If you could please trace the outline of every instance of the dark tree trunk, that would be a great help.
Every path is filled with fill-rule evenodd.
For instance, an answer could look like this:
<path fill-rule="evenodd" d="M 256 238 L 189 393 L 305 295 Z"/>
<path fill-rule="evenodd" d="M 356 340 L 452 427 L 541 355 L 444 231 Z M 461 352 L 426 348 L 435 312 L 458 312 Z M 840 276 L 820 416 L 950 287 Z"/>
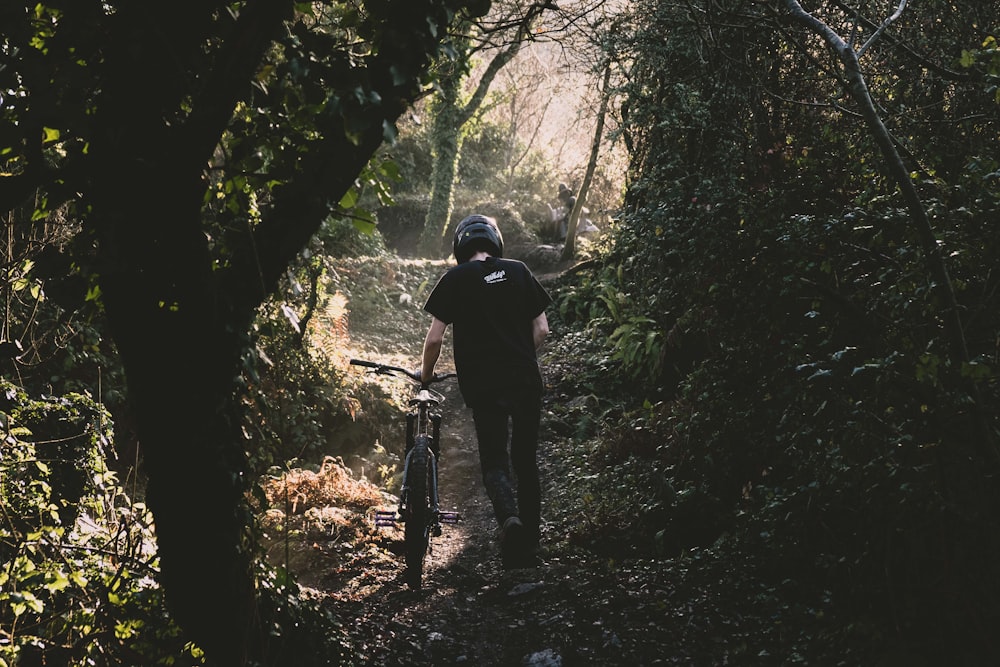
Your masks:
<path fill-rule="evenodd" d="M 103 299 L 111 329 L 123 362 L 143 460 L 149 478 L 147 501 L 154 516 L 163 586 L 176 619 L 220 665 L 242 665 L 252 633 L 254 598 L 250 567 L 247 513 L 243 505 L 246 471 L 233 398 L 239 373 L 240 335 L 252 314 L 245 308 L 236 310 L 214 281 L 204 235 L 200 230 L 200 210 L 204 186 L 183 176 L 192 173 L 191 167 L 110 142 L 94 146 L 102 177 L 93 201 L 93 219 L 99 223 L 99 258 Z"/>
<path fill-rule="evenodd" d="M 163 5 L 121 8 L 109 33 L 104 78 L 87 176 L 88 227 L 97 245 L 97 270 L 110 329 L 122 358 L 148 482 L 147 502 L 154 516 L 162 583 L 173 615 L 216 666 L 242 665 L 263 655 L 253 576 L 252 518 L 245 500 L 248 478 L 238 394 L 248 329 L 257 309 L 291 261 L 329 214 L 329 201 L 339 201 L 383 139 L 383 120 L 393 122 L 417 94 L 416 77 L 400 84 L 398 63 L 424 69 L 433 50 L 434 30 L 414 31 L 412 25 L 443 21 L 445 10 L 436 1 L 397 3 L 394 20 L 384 27 L 386 44 L 366 70 L 374 89 L 381 93 L 378 109 L 362 111 L 370 125 L 349 139 L 344 133 L 344 119 L 331 114 L 322 130 L 325 141 L 300 157 L 301 172 L 275 192 L 271 207 L 224 268 L 215 267 L 201 220 L 207 185 L 203 171 L 265 51 L 293 2 L 258 3 L 244 7 L 228 36 L 234 47 L 220 49 L 216 70 L 206 72 L 200 89 L 194 92 L 177 85 L 186 58 L 197 59 L 210 35 L 214 12 L 227 12 L 228 3 L 198 0 Z"/>
<path fill-rule="evenodd" d="M 237 99 L 237 91 L 221 85 L 200 108 L 199 124 L 191 115 L 186 124 L 165 122 L 180 96 L 168 83 L 178 80 L 175 61 L 194 51 L 210 26 L 213 3 L 187 2 L 141 20 L 122 9 L 108 54 L 99 126 L 93 140 L 89 223 L 96 234 L 100 285 L 110 327 L 123 362 L 143 460 L 148 476 L 147 503 L 154 516 L 162 583 L 175 619 L 218 665 L 242 665 L 256 653 L 255 602 L 248 516 L 243 500 L 247 476 L 234 395 L 242 347 L 240 338 L 252 313 L 246 305 L 237 309 L 219 288 L 200 221 L 206 185 L 201 175 Z M 261 52 L 283 16 L 274 9 L 254 27 L 249 14 L 245 17 L 250 48 L 229 65 L 227 75 L 245 81 L 260 60 Z M 146 24 L 150 32 L 135 29 Z"/>

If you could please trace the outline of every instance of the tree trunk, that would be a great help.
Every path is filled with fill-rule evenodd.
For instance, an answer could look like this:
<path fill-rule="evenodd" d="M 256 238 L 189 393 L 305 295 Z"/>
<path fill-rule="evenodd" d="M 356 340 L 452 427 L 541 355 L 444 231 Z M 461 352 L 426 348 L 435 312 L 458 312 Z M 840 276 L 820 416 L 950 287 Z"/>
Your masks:
<path fill-rule="evenodd" d="M 116 183 L 115 191 L 95 198 L 93 214 L 107 221 L 99 258 L 104 267 L 100 283 L 108 320 L 126 372 L 130 405 L 135 414 L 143 462 L 149 478 L 147 503 L 154 515 L 162 582 L 176 619 L 219 664 L 242 665 L 253 628 L 253 592 L 247 534 L 247 513 L 242 499 L 247 479 L 234 397 L 241 346 L 237 332 L 242 331 L 249 314 L 226 309 L 212 278 L 203 238 L 198 237 L 201 195 L 173 177 L 168 165 L 144 169 L 139 155 L 108 151 L 102 158 L 105 168 L 119 171 L 117 181 L 108 173 L 107 183 Z M 190 233 L 176 234 L 181 227 Z"/>
<path fill-rule="evenodd" d="M 448 73 L 439 79 L 439 90 L 432 106 L 432 187 L 430 201 L 421 238 L 421 251 L 424 256 L 436 258 L 441 256 L 444 238 L 447 233 L 453 209 L 454 189 L 459 163 L 462 138 L 462 129 L 465 119 L 458 102 L 459 93 L 463 76 L 459 67 L 453 65 Z"/>
<path fill-rule="evenodd" d="M 418 93 L 416 78 L 400 83 L 395 50 L 404 50 L 409 68 L 426 68 L 434 30 L 446 13 L 434 3 L 400 2 L 385 44 L 366 68 L 381 103 L 365 112 L 371 122 L 354 136 L 346 136 L 340 116 L 318 117 L 324 141 L 297 159 L 302 170 L 273 193 L 268 211 L 233 248 L 227 267 L 214 266 L 201 215 L 208 185 L 202 175 L 233 112 L 291 4 L 282 2 L 250 4 L 240 13 L 231 61 L 218 74 L 220 85 L 205 85 L 192 96 L 176 87 L 178 64 L 187 53 L 200 53 L 214 11 L 225 11 L 225 4 L 191 1 L 163 6 L 152 21 L 145 6 L 125 7 L 115 16 L 119 32 L 111 33 L 87 173 L 87 226 L 96 242 L 96 265 L 109 326 L 122 360 L 148 482 L 147 502 L 155 521 L 161 582 L 173 617 L 216 666 L 234 667 L 260 661 L 264 651 L 254 576 L 253 518 L 244 495 L 250 486 L 239 396 L 250 325 L 260 303 L 273 289 L 282 273 L 329 213 L 328 201 L 339 201 L 382 140 L 383 123 L 394 121 Z M 192 110 L 187 117 L 178 118 L 179 99 Z M 167 49 L 162 45 L 162 35 L 179 36 Z M 426 31 L 413 30 L 415 13 Z"/>
<path fill-rule="evenodd" d="M 485 70 L 468 102 L 460 106 L 459 98 L 465 71 L 460 62 L 452 63 L 448 75 L 440 79 L 441 90 L 435 102 L 432 137 L 434 157 L 431 200 L 420 242 L 423 254 L 430 257 L 438 257 L 449 229 L 453 203 L 454 190 L 461 153 L 463 127 L 479 110 L 496 76 L 517 54 L 529 34 L 532 23 L 548 6 L 544 4 L 532 4 L 517 25 L 517 32 L 511 43 L 496 53 Z M 462 38 L 463 48 L 459 50 L 468 59 L 468 43 L 470 39 L 467 35 Z"/>
<path fill-rule="evenodd" d="M 609 86 L 611 71 L 611 62 L 607 61 L 603 75 L 601 96 L 593 142 L 584 178 L 568 222 L 567 234 L 561 256 L 562 261 L 569 261 L 575 257 L 576 243 L 576 232 L 597 164 L 610 97 Z"/>
<path fill-rule="evenodd" d="M 796 0 L 785 0 L 786 7 L 790 10 L 792 18 L 818 35 L 832 48 L 842 63 L 848 84 L 848 90 L 859 107 L 863 117 L 883 155 L 887 170 L 896 183 L 905 201 L 919 238 L 927 266 L 940 291 L 946 306 L 946 329 L 954 352 L 961 361 L 968 361 L 968 352 L 957 303 L 950 278 L 938 248 L 937 239 L 923 205 L 901 157 L 873 102 L 860 67 L 858 56 L 854 49 L 824 23 L 804 10 Z"/>
<path fill-rule="evenodd" d="M 152 35 L 133 34 L 120 36 L 106 61 L 109 72 L 100 102 L 101 114 L 92 144 L 93 168 L 88 224 L 97 232 L 97 260 L 104 307 L 125 371 L 130 409 L 134 412 L 143 465 L 148 477 L 147 503 L 154 516 L 161 582 L 174 618 L 218 665 L 241 665 L 256 652 L 250 644 L 256 633 L 248 515 L 242 498 L 247 484 L 245 459 L 234 397 L 242 335 L 251 313 L 231 309 L 215 281 L 200 217 L 206 186 L 200 174 L 215 143 L 164 123 L 154 110 L 168 107 L 170 92 L 155 89 L 170 77 L 171 54 L 156 46 Z M 160 12 L 155 25 L 166 34 L 185 34 L 182 25 L 197 16 L 198 11 Z M 141 25 L 131 16 L 123 25 Z M 142 62 L 143 72 L 135 71 L 135 62 Z"/>

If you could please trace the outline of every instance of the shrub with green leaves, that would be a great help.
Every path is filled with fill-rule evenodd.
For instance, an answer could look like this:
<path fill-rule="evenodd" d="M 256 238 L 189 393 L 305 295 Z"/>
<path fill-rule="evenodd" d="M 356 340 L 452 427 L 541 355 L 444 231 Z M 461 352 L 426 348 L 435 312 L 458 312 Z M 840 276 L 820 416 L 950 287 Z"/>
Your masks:
<path fill-rule="evenodd" d="M 177 627 L 169 619 L 155 578 L 156 564 L 151 518 L 142 504 L 131 501 L 106 462 L 111 446 L 112 423 L 106 410 L 83 395 L 70 394 L 60 398 L 33 398 L 13 384 L 0 379 L 0 432 L 4 455 L 0 462 L 0 503 L 4 508 L 0 530 L 0 553 L 5 566 L 0 572 L 0 627 L 6 628 L 0 647 L 0 665 L 35 664 L 91 665 L 96 664 L 174 664 L 183 657 L 184 664 L 201 664 L 195 647 L 186 646 Z"/>
<path fill-rule="evenodd" d="M 135 665 L 204 665 L 202 650 L 188 641 L 172 619 L 157 580 L 158 569 L 152 517 L 143 504 L 132 499 L 106 461 L 112 442 L 112 423 L 105 409 L 83 395 L 72 394 L 57 398 L 34 398 L 7 380 L 0 380 L 0 440 L 3 450 L 0 467 L 0 591 L 0 667 L 35 664 L 57 664 L 69 667 Z M 321 600 L 308 597 L 282 572 L 260 564 L 257 575 L 261 590 L 261 616 L 272 642 L 271 652 L 305 666 L 339 664 L 348 654 L 348 638 L 336 614 Z"/>

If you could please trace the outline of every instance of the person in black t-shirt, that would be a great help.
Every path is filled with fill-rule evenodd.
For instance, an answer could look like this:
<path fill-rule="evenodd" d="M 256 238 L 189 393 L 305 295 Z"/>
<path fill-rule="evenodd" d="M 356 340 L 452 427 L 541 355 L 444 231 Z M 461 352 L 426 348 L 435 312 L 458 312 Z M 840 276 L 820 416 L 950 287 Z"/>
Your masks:
<path fill-rule="evenodd" d="M 483 481 L 501 531 L 501 555 L 505 567 L 523 567 L 533 564 L 539 539 L 541 492 L 536 458 L 543 386 L 536 353 L 549 331 L 545 310 L 552 300 L 524 263 L 503 258 L 503 239 L 494 219 L 476 214 L 463 219 L 456 228 L 453 246 L 457 265 L 440 278 L 423 308 L 433 316 L 423 347 L 421 376 L 424 382 L 432 378 L 447 326 L 452 324 L 455 367 L 464 402 L 472 411 L 477 436 Z"/>

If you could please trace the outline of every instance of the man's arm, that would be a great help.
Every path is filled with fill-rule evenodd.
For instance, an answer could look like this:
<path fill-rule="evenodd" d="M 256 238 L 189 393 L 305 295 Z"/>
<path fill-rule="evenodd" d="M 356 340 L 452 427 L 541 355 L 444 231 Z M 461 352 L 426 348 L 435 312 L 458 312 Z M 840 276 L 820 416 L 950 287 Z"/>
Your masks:
<path fill-rule="evenodd" d="M 422 356 L 421 378 L 423 382 L 427 382 L 433 377 L 435 365 L 439 357 L 447 324 L 446 324 L 434 316 L 425 338 Z"/>
<path fill-rule="evenodd" d="M 532 321 L 532 331 L 535 348 L 536 350 L 540 348 L 546 337 L 549 333 L 549 327 L 546 314 L 543 312 Z"/>

